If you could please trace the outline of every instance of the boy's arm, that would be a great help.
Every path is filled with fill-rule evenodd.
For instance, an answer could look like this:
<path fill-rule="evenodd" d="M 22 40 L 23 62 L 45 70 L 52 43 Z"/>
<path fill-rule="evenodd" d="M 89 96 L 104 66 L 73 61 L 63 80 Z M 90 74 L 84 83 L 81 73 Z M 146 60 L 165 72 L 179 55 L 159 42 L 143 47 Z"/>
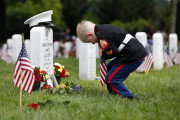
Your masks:
<path fill-rule="evenodd" d="M 109 41 L 105 40 L 100 40 L 100 47 L 99 54 L 102 55 L 104 59 L 110 59 L 117 56 L 118 55 L 118 51 L 116 47 L 111 44 L 110 46 Z"/>

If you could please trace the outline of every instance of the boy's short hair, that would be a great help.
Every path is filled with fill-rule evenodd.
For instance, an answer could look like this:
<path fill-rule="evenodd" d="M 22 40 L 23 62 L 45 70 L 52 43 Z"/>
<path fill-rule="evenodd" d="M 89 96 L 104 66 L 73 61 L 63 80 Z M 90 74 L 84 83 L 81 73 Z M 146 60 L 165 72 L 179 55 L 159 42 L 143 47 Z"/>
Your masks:
<path fill-rule="evenodd" d="M 89 21 L 83 20 L 85 21 L 80 22 L 77 26 L 76 31 L 79 38 L 82 42 L 86 42 L 87 38 L 87 35 L 85 35 L 89 32 L 94 32 L 94 28 L 91 26 L 95 26 L 93 25 L 95 24 Z"/>

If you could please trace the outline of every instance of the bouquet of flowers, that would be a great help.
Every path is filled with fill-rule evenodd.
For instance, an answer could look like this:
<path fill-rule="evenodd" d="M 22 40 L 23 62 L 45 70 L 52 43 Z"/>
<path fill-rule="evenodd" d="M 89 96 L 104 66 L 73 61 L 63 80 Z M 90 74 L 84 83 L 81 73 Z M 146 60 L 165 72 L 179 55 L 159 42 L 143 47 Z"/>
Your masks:
<path fill-rule="evenodd" d="M 61 79 L 62 78 L 60 77 L 65 78 L 69 76 L 69 72 L 66 71 L 64 67 L 63 65 L 62 67 L 62 65 L 58 63 L 54 63 L 53 66 L 53 72 L 57 80 L 58 84 L 60 84 Z"/>
<path fill-rule="evenodd" d="M 48 78 L 49 80 L 49 77 L 47 73 L 47 72 L 42 69 L 39 68 L 41 67 L 35 67 L 34 70 L 35 78 L 35 82 L 42 82 L 40 81 L 45 82 Z"/>
<path fill-rule="evenodd" d="M 75 93 L 81 93 L 80 90 L 81 92 L 81 87 L 76 84 L 72 83 L 69 84 L 67 81 L 65 84 L 61 84 L 56 87 L 57 88 L 53 87 L 48 89 L 47 93 L 52 94 L 69 94 L 74 92 Z"/>
<path fill-rule="evenodd" d="M 33 91 L 34 90 L 38 90 L 40 86 L 41 82 L 47 83 L 46 82 L 49 78 L 48 74 L 47 73 L 47 72 L 42 69 L 39 68 L 41 67 L 34 67 L 35 83 Z M 49 87 L 51 86 L 46 86 Z M 44 85 L 46 85 L 45 83 Z"/>

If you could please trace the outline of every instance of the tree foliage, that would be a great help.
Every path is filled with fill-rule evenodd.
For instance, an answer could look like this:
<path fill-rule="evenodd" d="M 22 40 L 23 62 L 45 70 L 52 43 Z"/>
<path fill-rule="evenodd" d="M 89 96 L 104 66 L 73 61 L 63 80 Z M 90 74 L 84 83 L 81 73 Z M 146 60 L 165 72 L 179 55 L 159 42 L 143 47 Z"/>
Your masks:
<path fill-rule="evenodd" d="M 79 21 L 80 22 L 81 19 L 83 15 L 84 15 L 88 5 L 87 0 L 60 0 L 61 4 L 62 2 L 63 8 L 62 12 L 63 14 L 63 19 L 65 22 L 67 26 L 65 26 L 71 28 L 72 33 L 75 34 L 76 25 Z"/>
<path fill-rule="evenodd" d="M 24 21 L 29 18 L 35 15 L 45 11 L 52 10 L 53 10 L 53 15 L 52 20 L 53 18 L 53 23 L 56 24 L 57 28 L 62 29 L 65 25 L 65 24 L 62 19 L 62 6 L 59 0 L 36 0 L 38 1 L 32 0 L 25 0 L 27 1 L 23 1 L 9 2 L 9 3 L 6 10 L 6 20 L 9 22 L 6 22 L 6 27 L 8 32 L 12 33 L 17 32 L 22 32 L 24 29 Z"/>
<path fill-rule="evenodd" d="M 121 27 L 121 28 L 126 30 L 132 33 L 133 35 L 134 33 L 132 32 L 139 31 L 143 31 L 144 27 L 145 27 L 152 23 L 152 21 L 151 20 L 147 20 L 140 18 L 140 19 L 127 22 L 123 22 L 118 20 L 116 20 L 110 23 L 116 26 Z"/>
<path fill-rule="evenodd" d="M 53 14 L 52 19 L 54 24 L 56 24 L 58 31 L 64 31 L 67 26 L 72 30 L 72 34 L 76 34 L 76 31 L 75 31 L 77 23 L 83 20 L 89 20 L 97 24 L 107 24 L 111 23 L 115 25 L 119 26 L 127 30 L 133 31 L 138 30 L 142 30 L 144 26 L 148 24 L 152 24 L 157 30 L 162 28 L 168 31 L 170 26 L 170 3 L 166 0 L 4 0 L 6 4 L 6 11 L 5 16 L 6 14 L 5 23 L 5 31 L 11 35 L 15 33 L 20 33 L 25 29 L 24 21 L 29 18 L 35 15 L 48 10 L 53 10 Z"/>

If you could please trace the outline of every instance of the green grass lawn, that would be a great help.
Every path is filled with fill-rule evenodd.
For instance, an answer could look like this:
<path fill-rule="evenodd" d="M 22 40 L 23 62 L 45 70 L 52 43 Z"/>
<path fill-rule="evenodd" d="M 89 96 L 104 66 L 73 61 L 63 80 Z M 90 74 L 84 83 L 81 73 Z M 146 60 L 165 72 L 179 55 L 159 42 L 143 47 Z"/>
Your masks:
<path fill-rule="evenodd" d="M 62 83 L 65 83 L 66 81 L 76 83 L 82 87 L 81 94 L 74 94 L 76 93 L 59 95 L 51 94 L 53 95 L 45 94 L 45 90 L 41 91 L 41 90 L 29 94 L 23 91 L 22 101 L 22 107 L 19 106 L 19 88 L 13 86 L 13 82 L 14 64 L 6 64 L 4 61 L 0 60 L 0 119 L 3 120 L 162 120 L 180 120 L 180 66 L 176 65 L 168 69 L 165 68 L 159 71 L 154 70 L 152 69 L 150 73 L 146 74 L 136 74 L 135 72 L 130 75 L 128 79 L 124 81 L 125 85 L 130 89 L 130 91 L 140 98 L 140 100 L 134 100 L 130 101 L 123 99 L 118 96 L 109 95 L 107 90 L 104 91 L 104 89 L 98 80 L 89 81 L 79 80 L 79 72 L 78 59 L 72 58 L 67 59 L 59 58 L 54 60 L 54 62 L 57 62 L 65 66 L 66 70 L 71 74 L 68 78 L 62 79 Z M 54 101 L 54 104 L 49 106 L 39 108 L 35 111 L 27 107 L 28 104 L 46 101 L 46 100 L 50 100 Z M 99 59 L 97 59 L 97 76 L 99 76 Z M 70 101 L 68 105 L 63 104 L 64 101 Z"/>

